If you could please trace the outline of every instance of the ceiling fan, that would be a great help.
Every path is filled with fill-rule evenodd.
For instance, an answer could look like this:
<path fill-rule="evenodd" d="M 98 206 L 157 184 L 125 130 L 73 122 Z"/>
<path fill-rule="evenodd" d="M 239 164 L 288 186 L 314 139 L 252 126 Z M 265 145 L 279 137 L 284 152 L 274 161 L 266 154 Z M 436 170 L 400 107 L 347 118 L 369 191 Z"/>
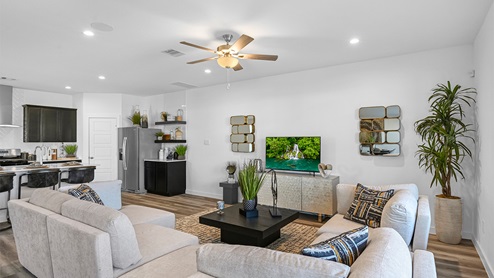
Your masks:
<path fill-rule="evenodd" d="M 239 59 L 248 59 L 259 60 L 276 61 L 278 57 L 277 55 L 253 54 L 240 54 L 239 51 L 240 51 L 251 42 L 254 40 L 253 38 L 244 34 L 234 43 L 230 45 L 233 36 L 229 34 L 224 34 L 223 39 L 225 40 L 226 44 L 218 46 L 216 52 L 215 50 L 197 45 L 183 41 L 179 43 L 186 45 L 204 50 L 217 54 L 217 56 L 189 62 L 186 64 L 194 64 L 198 63 L 212 60 L 216 60 L 219 65 L 224 68 L 231 68 L 235 71 L 241 70 L 244 68 L 239 64 Z"/>

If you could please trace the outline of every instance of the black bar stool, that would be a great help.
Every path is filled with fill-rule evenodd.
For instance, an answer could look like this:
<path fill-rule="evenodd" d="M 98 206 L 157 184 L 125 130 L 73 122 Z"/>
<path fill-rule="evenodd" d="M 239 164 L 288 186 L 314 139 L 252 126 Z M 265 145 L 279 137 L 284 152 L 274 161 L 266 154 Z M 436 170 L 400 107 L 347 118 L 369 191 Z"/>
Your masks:
<path fill-rule="evenodd" d="M 77 184 L 86 183 L 90 182 L 94 180 L 94 171 L 96 167 L 97 166 L 81 166 L 79 167 L 72 167 L 64 169 L 61 170 L 60 175 L 61 177 L 63 173 L 68 173 L 68 177 L 66 178 L 60 178 L 60 182 L 65 182 L 71 184 Z"/>
<path fill-rule="evenodd" d="M 11 191 L 13 188 L 13 179 L 15 175 L 14 173 L 0 172 L 0 193 L 8 192 L 7 205 L 7 207 L 5 208 L 0 208 L 0 210 L 7 210 L 7 221 L 9 224 L 5 227 L 0 229 L 0 231 L 3 231 L 11 228 L 9 216 L 8 206 L 8 202 L 10 199 L 11 195 Z"/>
<path fill-rule="evenodd" d="M 46 169 L 34 169 L 20 175 L 19 174 L 19 179 L 18 198 L 21 199 L 21 187 L 26 186 L 31 188 L 35 188 L 52 187 L 55 191 L 57 183 L 59 185 L 59 175 L 60 171 L 57 167 L 56 169 L 51 168 Z M 22 184 L 22 177 L 27 175 L 27 181 Z"/>

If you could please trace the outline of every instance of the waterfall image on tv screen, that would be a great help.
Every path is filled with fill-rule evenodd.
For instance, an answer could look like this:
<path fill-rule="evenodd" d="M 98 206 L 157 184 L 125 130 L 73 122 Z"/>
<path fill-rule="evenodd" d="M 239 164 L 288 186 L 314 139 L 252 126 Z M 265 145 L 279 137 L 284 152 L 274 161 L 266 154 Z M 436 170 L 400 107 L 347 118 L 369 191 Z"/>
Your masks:
<path fill-rule="evenodd" d="M 318 165 L 320 162 L 321 137 L 266 137 L 266 169 L 294 171 L 314 172 L 318 172 Z"/>

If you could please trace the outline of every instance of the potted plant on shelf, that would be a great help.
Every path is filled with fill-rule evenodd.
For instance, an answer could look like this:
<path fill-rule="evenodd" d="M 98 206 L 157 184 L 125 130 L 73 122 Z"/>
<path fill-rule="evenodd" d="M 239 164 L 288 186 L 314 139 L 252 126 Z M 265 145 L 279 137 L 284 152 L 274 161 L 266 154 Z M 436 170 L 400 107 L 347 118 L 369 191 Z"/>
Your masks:
<path fill-rule="evenodd" d="M 127 118 L 131 121 L 134 126 L 140 126 L 141 120 L 141 114 L 138 112 L 133 112 L 135 113 Z"/>
<path fill-rule="evenodd" d="M 66 157 L 76 157 L 76 154 L 78 147 L 76 144 L 66 144 L 68 145 L 64 145 L 64 150 L 66 153 Z"/>
<path fill-rule="evenodd" d="M 187 145 L 178 145 L 175 147 L 175 151 L 178 155 L 178 158 L 176 159 L 183 160 L 185 159 L 185 155 L 187 150 Z"/>
<path fill-rule="evenodd" d="M 447 85 L 438 84 L 429 98 L 431 115 L 415 122 L 415 131 L 420 135 L 423 142 L 418 148 L 416 154 L 419 158 L 419 167 L 424 168 L 426 172 L 430 172 L 433 176 L 430 186 L 439 184 L 442 189 L 442 194 L 436 195 L 435 204 L 435 213 L 436 233 L 440 241 L 451 244 L 458 244 L 461 240 L 462 218 L 462 206 L 460 197 L 452 196 L 451 189 L 451 178 L 457 181 L 458 177 L 464 178 L 461 163 L 466 156 L 472 157 L 472 152 L 462 140 L 466 139 L 476 143 L 469 133 L 474 132 L 471 125 L 464 122 L 465 112 L 462 105 L 469 105 L 476 100 L 470 95 L 476 94 L 476 90 L 472 88 L 461 89 L 461 86 L 457 85 L 453 88 L 448 80 Z"/>
<path fill-rule="evenodd" d="M 238 181 L 241 193 L 243 197 L 243 208 L 247 211 L 256 209 L 257 204 L 257 195 L 262 185 L 265 176 L 265 172 L 257 172 L 257 168 L 255 162 L 251 160 L 242 166 L 238 173 Z"/>
<path fill-rule="evenodd" d="M 155 135 L 157 138 L 157 140 L 163 140 L 164 133 L 161 131 L 159 131 L 155 133 Z"/>

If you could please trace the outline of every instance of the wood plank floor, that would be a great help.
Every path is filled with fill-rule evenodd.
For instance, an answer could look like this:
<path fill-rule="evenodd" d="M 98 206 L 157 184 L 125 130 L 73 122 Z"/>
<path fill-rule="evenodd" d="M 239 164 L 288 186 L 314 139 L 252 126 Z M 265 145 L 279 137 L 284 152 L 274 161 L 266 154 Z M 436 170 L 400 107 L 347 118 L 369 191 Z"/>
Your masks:
<path fill-rule="evenodd" d="M 439 242 L 435 235 L 430 235 L 429 241 L 428 250 L 434 253 L 438 277 L 488 277 L 475 248 L 470 240 L 464 240 L 458 245 L 450 245 Z M 167 197 L 151 194 L 133 194 L 124 192 L 122 195 L 122 201 L 123 205 L 133 204 L 147 206 L 166 210 L 175 213 L 177 219 L 212 208 L 216 207 L 216 199 L 209 198 L 184 194 L 179 196 Z M 33 277 L 30 273 L 23 268 L 18 261 L 11 228 L 10 230 L 0 232 L 0 277 Z M 317 227 L 323 225 L 317 221 L 317 216 L 302 214 L 301 218 L 296 221 L 301 224 L 309 225 Z"/>

